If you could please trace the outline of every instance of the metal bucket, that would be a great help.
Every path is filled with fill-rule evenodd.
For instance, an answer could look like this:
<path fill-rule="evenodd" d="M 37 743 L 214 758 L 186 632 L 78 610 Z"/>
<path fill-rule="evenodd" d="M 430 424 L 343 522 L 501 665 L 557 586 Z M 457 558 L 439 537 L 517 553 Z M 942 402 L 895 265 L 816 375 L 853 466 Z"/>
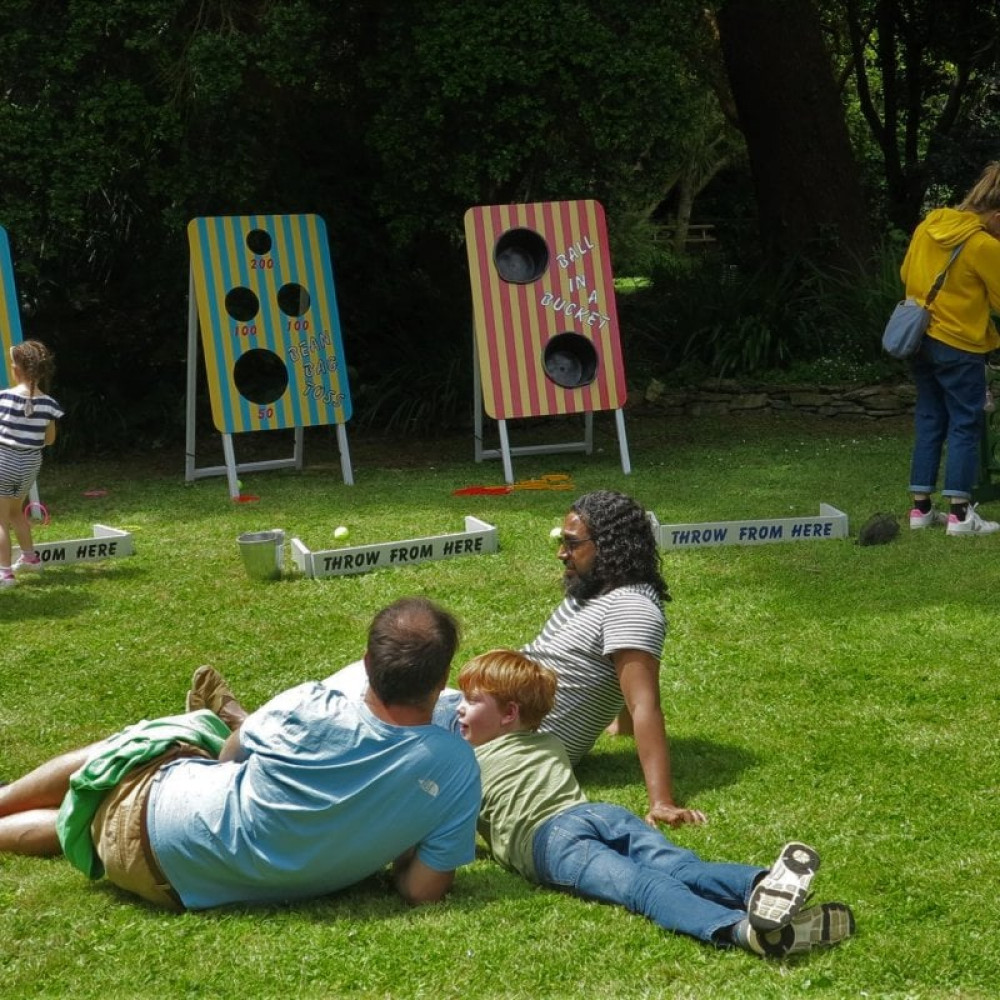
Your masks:
<path fill-rule="evenodd" d="M 265 531 L 244 533 L 238 536 L 240 552 L 247 573 L 251 579 L 264 581 L 280 579 L 282 571 L 284 554 L 284 531 L 279 529 Z"/>
<path fill-rule="evenodd" d="M 575 388 L 587 385 L 594 381 L 598 366 L 598 356 L 592 343 L 585 337 L 576 333 L 564 332 L 556 335 L 546 345 L 543 356 L 543 363 L 546 376 L 557 385 L 567 388 Z"/>

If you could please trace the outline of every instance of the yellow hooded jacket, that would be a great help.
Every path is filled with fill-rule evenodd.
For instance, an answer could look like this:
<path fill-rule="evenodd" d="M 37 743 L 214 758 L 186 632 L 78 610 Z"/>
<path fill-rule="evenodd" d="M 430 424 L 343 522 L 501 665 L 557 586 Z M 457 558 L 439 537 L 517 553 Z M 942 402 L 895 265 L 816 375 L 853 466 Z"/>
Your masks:
<path fill-rule="evenodd" d="M 916 229 L 901 267 L 901 274 L 908 296 L 924 303 L 937 276 L 946 265 L 954 248 L 964 241 L 965 246 L 949 269 L 943 284 L 931 306 L 932 315 L 927 335 L 958 349 L 978 353 L 986 353 L 1000 347 L 1000 336 L 990 315 L 991 311 L 1000 313 L 1000 241 L 986 231 L 976 213 L 949 208 L 940 208 L 931 212 Z"/>

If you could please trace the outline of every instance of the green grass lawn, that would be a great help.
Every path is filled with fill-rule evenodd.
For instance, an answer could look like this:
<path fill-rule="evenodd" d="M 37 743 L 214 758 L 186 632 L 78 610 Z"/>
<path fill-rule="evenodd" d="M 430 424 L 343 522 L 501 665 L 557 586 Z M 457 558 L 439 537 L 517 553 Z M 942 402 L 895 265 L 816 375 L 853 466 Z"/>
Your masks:
<path fill-rule="evenodd" d="M 663 567 L 674 594 L 661 680 L 679 798 L 709 813 L 709 825 L 677 831 L 674 839 L 710 859 L 767 864 L 788 838 L 816 844 L 823 858 L 815 895 L 854 906 L 858 936 L 840 948 L 777 965 L 665 934 L 638 916 L 530 887 L 484 858 L 459 872 L 453 894 L 441 905 L 411 911 L 378 878 L 312 904 L 170 915 L 133 901 L 105 882 L 90 883 L 64 861 L 0 857 L 0 995 L 12 997 L 445 997 L 783 998 L 815 995 L 878 998 L 994 997 L 1000 981 L 1000 948 L 994 922 L 1000 840 L 997 642 L 1000 536 L 962 539 L 906 527 L 909 426 L 770 417 L 697 419 L 629 418 L 633 475 L 623 476 L 610 420 L 598 416 L 596 454 L 516 457 L 517 478 L 569 473 L 573 492 L 519 491 L 506 496 L 454 497 L 457 487 L 503 482 L 499 462 L 473 463 L 471 436 L 428 443 L 351 440 L 356 486 L 344 486 L 331 434 L 307 434 L 306 470 L 243 474 L 258 504 L 230 504 L 222 478 L 185 485 L 181 455 L 74 464 L 49 459 L 39 485 L 52 522 L 36 530 L 39 541 L 87 537 L 96 522 L 132 531 L 137 554 L 127 559 L 51 569 L 0 595 L 0 780 L 137 719 L 179 711 L 192 669 L 205 662 L 218 666 L 250 705 L 302 680 L 322 677 L 359 655 L 372 613 L 400 595 L 427 594 L 454 611 L 465 626 L 460 658 L 532 638 L 561 596 L 551 531 L 575 495 L 605 486 L 630 491 L 665 523 L 814 514 L 823 501 L 849 513 L 852 533 L 877 509 L 899 512 L 903 531 L 891 545 L 863 548 L 846 539 L 666 552 Z M 500 552 L 349 577 L 255 583 L 244 572 L 235 538 L 244 531 L 281 527 L 313 549 L 333 548 L 333 528 L 344 523 L 356 544 L 456 532 L 468 513 L 499 526 Z M 631 741 L 604 739 L 578 770 L 588 794 L 644 811 L 644 788 Z M 519 431 L 514 444 L 567 433 L 542 426 Z"/>

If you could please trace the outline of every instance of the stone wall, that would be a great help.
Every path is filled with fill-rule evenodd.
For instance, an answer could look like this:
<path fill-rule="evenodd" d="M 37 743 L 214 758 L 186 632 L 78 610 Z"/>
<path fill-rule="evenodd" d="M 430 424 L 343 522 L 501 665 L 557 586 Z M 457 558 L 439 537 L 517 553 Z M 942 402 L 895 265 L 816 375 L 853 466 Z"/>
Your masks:
<path fill-rule="evenodd" d="M 856 386 L 770 385 L 727 379 L 713 379 L 696 386 L 679 388 L 668 387 L 654 378 L 642 393 L 630 397 L 630 404 L 649 411 L 672 415 L 700 416 L 775 411 L 792 411 L 826 417 L 866 418 L 875 420 L 912 414 L 916 388 L 908 382 Z"/>

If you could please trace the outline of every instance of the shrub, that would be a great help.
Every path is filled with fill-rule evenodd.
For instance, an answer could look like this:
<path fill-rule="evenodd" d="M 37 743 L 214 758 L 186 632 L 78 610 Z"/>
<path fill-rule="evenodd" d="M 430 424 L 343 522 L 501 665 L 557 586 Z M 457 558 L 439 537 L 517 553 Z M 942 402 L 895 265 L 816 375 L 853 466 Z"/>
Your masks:
<path fill-rule="evenodd" d="M 760 263 L 733 263 L 721 254 L 702 254 L 689 269 L 657 270 L 648 286 L 640 287 L 621 301 L 620 310 L 630 366 L 668 380 L 679 371 L 702 371 L 714 377 L 756 375 L 766 372 L 805 372 L 811 365 L 816 374 L 838 375 L 837 381 L 883 377 L 900 369 L 881 353 L 880 336 L 886 318 L 900 295 L 898 265 L 903 249 L 900 234 L 891 234 L 877 248 L 870 263 L 850 270 L 822 265 L 803 258 L 790 260 L 778 267 Z"/>

